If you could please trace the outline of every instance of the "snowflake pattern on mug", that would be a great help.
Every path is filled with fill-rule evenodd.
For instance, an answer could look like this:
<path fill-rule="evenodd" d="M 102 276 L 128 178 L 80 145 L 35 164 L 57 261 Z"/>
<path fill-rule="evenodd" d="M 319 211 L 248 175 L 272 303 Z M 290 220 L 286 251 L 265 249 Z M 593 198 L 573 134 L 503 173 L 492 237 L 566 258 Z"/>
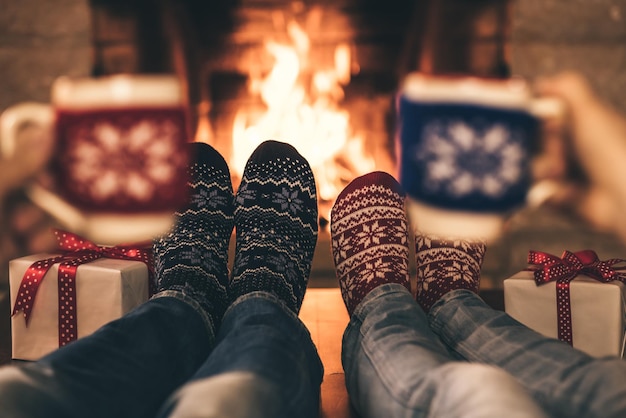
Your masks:
<path fill-rule="evenodd" d="M 75 144 L 69 151 L 69 173 L 72 180 L 96 202 L 122 196 L 130 201 L 145 202 L 152 200 L 159 187 L 170 184 L 177 174 L 180 163 L 175 157 L 179 153 L 177 149 L 181 131 L 179 124 L 167 119 L 158 120 L 150 118 L 138 120 L 126 128 L 109 122 L 101 122 L 84 126 L 76 132 Z"/>
<path fill-rule="evenodd" d="M 523 164 L 526 159 L 526 152 L 522 143 L 523 135 L 501 123 L 492 124 L 480 128 L 462 120 L 440 120 L 431 121 L 424 127 L 422 140 L 415 153 L 415 161 L 426 166 L 423 188 L 434 193 L 444 193 L 459 198 L 475 193 L 495 198 L 501 197 L 513 185 L 519 182 L 523 175 Z"/>

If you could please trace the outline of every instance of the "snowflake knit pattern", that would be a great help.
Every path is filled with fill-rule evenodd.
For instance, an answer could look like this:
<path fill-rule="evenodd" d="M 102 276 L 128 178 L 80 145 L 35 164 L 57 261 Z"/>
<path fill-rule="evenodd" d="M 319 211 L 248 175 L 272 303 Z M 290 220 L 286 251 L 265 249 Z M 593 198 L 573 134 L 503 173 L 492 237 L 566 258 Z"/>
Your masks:
<path fill-rule="evenodd" d="M 236 252 L 230 289 L 232 302 L 242 295 L 255 291 L 266 291 L 274 294 L 290 309 L 297 314 L 300 309 L 307 285 L 318 232 L 317 194 L 313 174 L 307 161 L 290 145 L 275 141 L 267 141 L 258 146 L 247 162 L 235 200 Z"/>
<path fill-rule="evenodd" d="M 175 213 L 175 225 L 169 234 L 155 239 L 153 244 L 157 279 L 157 291 L 172 290 L 179 291 L 196 301 L 207 313 L 215 330 L 228 305 L 227 285 L 228 281 L 228 245 L 233 227 L 233 190 L 227 165 L 222 156 L 209 145 L 201 143 L 191 143 L 190 148 L 190 156 L 196 161 L 189 166 L 189 204 L 185 210 Z"/>
<path fill-rule="evenodd" d="M 366 295 L 375 288 L 386 283 L 397 283 L 403 285 L 410 291 L 410 284 L 408 270 L 409 249 L 408 244 L 408 225 L 404 207 L 404 194 L 398 182 L 389 174 L 382 172 L 373 172 L 352 181 L 339 195 L 331 212 L 332 251 L 343 300 L 350 315 Z"/>
<path fill-rule="evenodd" d="M 452 290 L 465 289 L 478 293 L 480 277 L 480 269 L 486 249 L 485 243 L 481 241 L 472 241 L 465 239 L 444 238 L 417 234 L 416 239 L 417 290 L 416 299 L 426 313 L 444 295 Z"/>

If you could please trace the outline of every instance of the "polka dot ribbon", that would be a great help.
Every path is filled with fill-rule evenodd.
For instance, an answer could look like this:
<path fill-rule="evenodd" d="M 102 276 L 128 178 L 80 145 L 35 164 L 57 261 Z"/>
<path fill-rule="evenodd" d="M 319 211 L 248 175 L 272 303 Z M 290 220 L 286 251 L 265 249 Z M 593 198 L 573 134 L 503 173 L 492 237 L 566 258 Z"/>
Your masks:
<path fill-rule="evenodd" d="M 537 286 L 556 281 L 558 336 L 559 340 L 566 342 L 571 345 L 573 344 L 572 322 L 571 315 L 570 283 L 577 275 L 582 274 L 601 282 L 606 283 L 617 280 L 626 283 L 626 266 L 616 267 L 620 263 L 626 263 L 625 259 L 612 259 L 601 261 L 593 250 L 586 250 L 573 253 L 569 251 L 565 251 L 560 258 L 547 253 L 530 250 L 528 256 L 529 270 L 534 272 L 534 278 Z"/>
<path fill-rule="evenodd" d="M 34 305 L 35 297 L 40 286 L 50 268 L 56 263 L 60 263 L 58 271 L 58 298 L 59 314 L 58 319 L 59 347 L 77 339 L 76 284 L 76 275 L 78 266 L 102 258 L 142 261 L 148 266 L 150 294 L 154 293 L 154 274 L 152 249 L 150 243 L 143 243 L 110 247 L 99 246 L 74 234 L 59 230 L 53 230 L 62 254 L 54 257 L 34 262 L 26 271 L 20 284 L 12 315 L 23 312 L 27 326 L 29 322 Z"/>

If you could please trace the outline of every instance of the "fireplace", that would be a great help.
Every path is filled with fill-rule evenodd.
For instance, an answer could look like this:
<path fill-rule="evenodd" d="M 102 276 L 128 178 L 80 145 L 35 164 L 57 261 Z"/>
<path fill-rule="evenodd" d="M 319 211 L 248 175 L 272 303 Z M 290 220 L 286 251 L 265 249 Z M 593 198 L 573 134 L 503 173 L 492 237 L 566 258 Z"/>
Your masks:
<path fill-rule="evenodd" d="M 376 169 L 395 173 L 393 99 L 399 83 L 407 72 L 418 69 L 430 72 L 460 72 L 488 75 L 506 73 L 508 1 L 502 0 L 478 0 L 471 2 L 456 0 L 391 0 L 382 3 L 372 0 L 307 1 L 253 0 L 203 2 L 199 0 L 153 2 L 146 0 L 127 2 L 112 0 L 93 0 L 95 73 L 175 71 L 186 80 L 196 140 L 213 144 L 231 163 L 235 183 L 251 150 L 261 139 L 274 139 L 292 143 L 312 164 L 318 183 L 322 227 L 328 219 L 328 211 L 337 193 L 354 177 Z"/>
<path fill-rule="evenodd" d="M 394 98 L 400 82 L 408 72 L 416 70 L 434 73 L 459 72 L 490 76 L 507 76 L 509 2 L 505 0 L 391 0 L 380 2 L 375 0 L 297 1 L 273 0 L 206 1 L 92 0 L 95 74 L 106 74 L 124 72 L 174 72 L 186 80 L 195 140 L 209 143 L 218 149 L 230 163 L 235 188 L 248 155 L 260 140 L 273 139 L 291 143 L 308 159 L 313 168 L 318 184 L 322 248 L 328 247 L 328 223 L 330 209 L 339 191 L 355 177 L 376 169 L 396 174 L 394 143 Z M 331 257 L 325 248 L 321 258 Z"/>

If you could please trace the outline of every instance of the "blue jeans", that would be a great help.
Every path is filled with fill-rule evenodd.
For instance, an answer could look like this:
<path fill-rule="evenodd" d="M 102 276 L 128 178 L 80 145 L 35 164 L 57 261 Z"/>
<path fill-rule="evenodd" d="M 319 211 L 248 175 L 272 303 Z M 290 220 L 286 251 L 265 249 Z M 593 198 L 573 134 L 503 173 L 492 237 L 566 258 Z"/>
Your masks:
<path fill-rule="evenodd" d="M 342 356 L 347 389 L 354 407 L 362 417 L 508 417 L 544 417 L 544 413 L 530 397 L 526 390 L 508 374 L 496 367 L 462 361 L 433 332 L 430 328 L 427 316 L 404 287 L 397 284 L 386 284 L 378 287 L 368 294 L 355 310 L 344 334 Z"/>
<path fill-rule="evenodd" d="M 503 312 L 491 309 L 474 293 L 464 290 L 451 291 L 435 304 L 427 316 L 404 287 L 396 284 L 387 284 L 374 289 L 357 307 L 344 334 L 342 358 L 348 391 L 355 407 L 363 417 L 540 417 L 548 415 L 555 417 L 626 417 L 626 362 L 617 358 L 593 358 L 557 340 L 544 337 L 519 323 Z"/>
<path fill-rule="evenodd" d="M 226 312 L 218 335 L 214 337 L 196 306 L 175 291 L 162 297 L 155 297 L 120 319 L 107 324 L 95 333 L 70 344 L 33 363 L 17 366 L 7 366 L 0 369 L 0 395 L 1 415 L 9 417 L 104 417 L 205 416 L 209 417 L 266 416 L 272 417 L 313 416 L 318 412 L 320 387 L 323 371 L 317 352 L 304 325 L 270 293 L 256 292 L 239 298 Z M 258 415 L 236 415 L 246 412 L 246 408 L 254 410 Z M 259 382 L 267 383 L 257 389 Z"/>
<path fill-rule="evenodd" d="M 459 290 L 447 294 L 433 306 L 429 315 L 430 326 L 443 342 L 458 355 L 467 360 L 496 366 L 506 371 L 525 387 L 535 401 L 553 417 L 603 417 L 626 417 L 626 361 L 615 357 L 593 358 L 555 339 L 546 338 L 521 324 L 505 313 L 491 309 L 476 295 L 470 292 Z"/>

